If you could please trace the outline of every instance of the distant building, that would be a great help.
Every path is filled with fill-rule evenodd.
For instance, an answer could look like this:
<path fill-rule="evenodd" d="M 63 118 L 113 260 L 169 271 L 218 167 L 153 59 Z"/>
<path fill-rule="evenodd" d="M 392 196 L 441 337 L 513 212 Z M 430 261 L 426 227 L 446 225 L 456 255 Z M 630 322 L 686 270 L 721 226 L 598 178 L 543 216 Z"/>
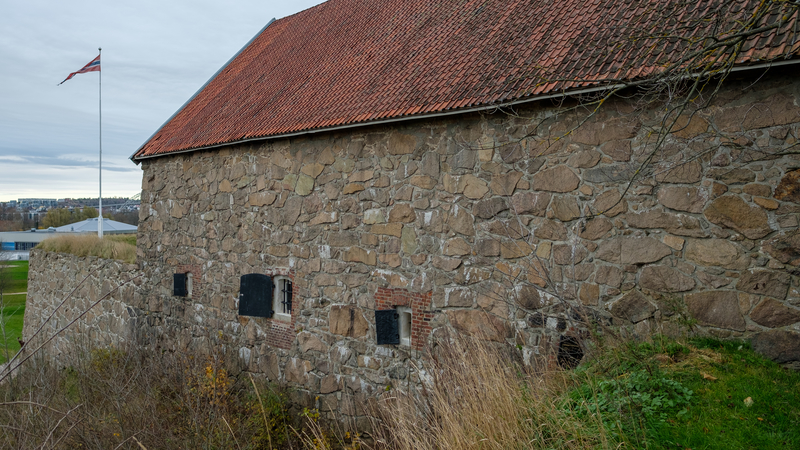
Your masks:
<path fill-rule="evenodd" d="M 29 250 L 35 247 L 43 240 L 59 235 L 97 233 L 98 218 L 92 218 L 60 227 L 43 230 L 35 230 L 11 232 L 0 232 L 0 260 L 17 259 L 28 260 Z M 117 234 L 136 233 L 138 227 L 105 218 L 103 222 L 103 229 L 105 234 Z"/>
<path fill-rule="evenodd" d="M 98 226 L 98 218 L 91 218 L 82 221 L 55 228 L 55 231 L 61 233 L 67 232 L 84 233 L 97 232 Z M 103 218 L 103 233 L 115 234 L 136 233 L 138 227 L 106 218 Z"/>
<path fill-rule="evenodd" d="M 21 207 L 37 208 L 42 207 L 55 207 L 59 204 L 57 199 L 41 198 L 24 198 L 22 199 L 18 199 L 19 205 Z"/>
<path fill-rule="evenodd" d="M 19 259 L 24 260 L 28 259 L 29 250 L 33 248 L 42 241 L 55 235 L 56 230 L 52 228 L 47 230 L 38 230 L 7 232 L 0 232 L 0 260 Z"/>

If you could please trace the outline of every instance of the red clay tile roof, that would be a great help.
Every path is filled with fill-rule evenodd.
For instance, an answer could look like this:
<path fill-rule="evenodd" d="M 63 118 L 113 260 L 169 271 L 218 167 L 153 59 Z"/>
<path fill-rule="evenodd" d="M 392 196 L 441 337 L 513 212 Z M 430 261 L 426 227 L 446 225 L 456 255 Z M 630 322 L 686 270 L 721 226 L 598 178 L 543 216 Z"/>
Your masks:
<path fill-rule="evenodd" d="M 696 43 L 639 38 L 631 39 L 632 35 L 660 33 L 693 37 L 707 35 L 709 27 L 719 25 L 712 19 L 740 17 L 752 10 L 757 0 L 409 0 L 332 0 L 272 23 L 132 156 L 132 160 L 180 151 L 203 148 L 257 138 L 265 138 L 334 127 L 502 104 L 652 75 L 667 61 L 687 53 Z M 795 35 L 785 30 L 772 31 L 747 43 L 738 64 L 748 64 L 797 54 L 800 47 Z"/>

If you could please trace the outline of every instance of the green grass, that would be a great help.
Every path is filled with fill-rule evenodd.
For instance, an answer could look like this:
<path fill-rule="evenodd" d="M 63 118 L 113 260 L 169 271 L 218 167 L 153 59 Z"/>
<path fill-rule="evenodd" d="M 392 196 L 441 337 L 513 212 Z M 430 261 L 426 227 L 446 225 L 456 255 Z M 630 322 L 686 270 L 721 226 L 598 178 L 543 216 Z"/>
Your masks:
<path fill-rule="evenodd" d="M 744 342 L 725 342 L 709 339 L 695 339 L 683 345 L 664 338 L 656 338 L 652 343 L 630 343 L 624 348 L 598 359 L 574 373 L 579 386 L 570 393 L 568 402 L 584 417 L 600 412 L 607 428 L 635 448 L 662 449 L 777 449 L 800 448 L 800 373 L 787 370 L 758 356 Z M 749 407 L 744 401 L 749 398 L 753 401 Z"/>
<path fill-rule="evenodd" d="M 684 368 L 677 368 L 673 373 L 688 387 L 697 393 L 697 400 L 684 419 L 651 427 L 650 432 L 651 438 L 662 444 L 652 448 L 674 448 L 679 445 L 690 448 L 731 449 L 800 448 L 800 374 L 787 371 L 753 353 L 746 344 L 705 340 L 692 342 L 699 349 L 714 351 L 719 358 L 708 363 L 705 373 L 717 379 L 713 381 L 703 377 L 699 370 L 691 370 L 691 364 Z M 752 406 L 747 406 L 744 401 L 752 398 Z"/>
<path fill-rule="evenodd" d="M 3 295 L 3 300 L 4 306 L 0 312 L 0 319 L 4 323 L 6 340 L 4 341 L 1 333 L 0 336 L 0 364 L 6 362 L 6 349 L 7 349 L 9 357 L 13 356 L 20 348 L 18 340 L 22 335 L 23 322 L 25 307 L 26 295 L 20 294 L 18 295 Z"/>
<path fill-rule="evenodd" d="M 6 262 L 0 262 L 6 271 L 8 271 L 8 284 L 3 290 L 3 292 L 12 293 L 23 292 L 27 292 L 28 265 L 28 261 L 10 261 Z"/>
<path fill-rule="evenodd" d="M 0 318 L 5 328 L 5 340 L 0 332 L 0 363 L 4 363 L 6 359 L 6 349 L 9 356 L 13 356 L 20 348 L 17 338 L 21 339 L 26 298 L 26 294 L 8 295 L 4 293 L 12 293 L 27 292 L 28 261 L 2 262 L 2 270 L 6 271 L 2 276 L 7 277 L 3 286 L 3 302 L 0 306 Z"/>

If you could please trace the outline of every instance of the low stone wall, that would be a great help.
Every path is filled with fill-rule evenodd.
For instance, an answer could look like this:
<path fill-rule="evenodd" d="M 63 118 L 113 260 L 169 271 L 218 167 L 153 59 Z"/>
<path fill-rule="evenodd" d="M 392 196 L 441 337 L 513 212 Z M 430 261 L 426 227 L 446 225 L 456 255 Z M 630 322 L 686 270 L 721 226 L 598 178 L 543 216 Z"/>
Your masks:
<path fill-rule="evenodd" d="M 136 298 L 136 285 L 141 282 L 141 273 L 135 265 L 92 257 L 82 257 L 33 249 L 31 253 L 29 269 L 28 290 L 22 338 L 29 353 L 50 340 L 43 349 L 44 354 L 56 361 L 77 347 L 117 345 L 134 339 L 136 327 L 136 313 L 128 304 Z"/>

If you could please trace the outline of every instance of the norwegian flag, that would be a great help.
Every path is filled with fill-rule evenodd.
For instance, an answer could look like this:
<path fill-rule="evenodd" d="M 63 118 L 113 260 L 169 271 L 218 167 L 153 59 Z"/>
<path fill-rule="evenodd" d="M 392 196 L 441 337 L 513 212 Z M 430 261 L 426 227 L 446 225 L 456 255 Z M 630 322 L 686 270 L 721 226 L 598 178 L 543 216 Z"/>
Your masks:
<path fill-rule="evenodd" d="M 90 72 L 99 71 L 101 70 L 100 59 L 100 54 L 98 56 L 79 70 L 75 72 L 69 74 L 67 78 L 59 84 L 59 85 L 71 79 L 74 75 Z"/>

